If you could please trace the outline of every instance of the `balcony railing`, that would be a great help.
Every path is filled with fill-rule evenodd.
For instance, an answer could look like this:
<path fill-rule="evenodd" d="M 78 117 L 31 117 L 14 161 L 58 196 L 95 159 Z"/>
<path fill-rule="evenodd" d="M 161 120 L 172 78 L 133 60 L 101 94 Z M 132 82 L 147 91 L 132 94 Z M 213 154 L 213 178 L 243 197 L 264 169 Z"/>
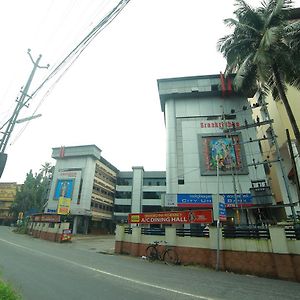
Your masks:
<path fill-rule="evenodd" d="M 124 232 L 127 234 L 132 234 L 132 228 L 130 227 L 125 227 Z"/>
<path fill-rule="evenodd" d="M 222 234 L 224 238 L 237 238 L 256 239 L 270 239 L 269 229 L 267 228 L 246 227 L 245 228 L 233 227 L 226 227 L 222 229 Z"/>
<path fill-rule="evenodd" d="M 296 240 L 300 240 L 300 227 L 286 227 L 285 230 L 285 234 L 287 239 Z"/>
<path fill-rule="evenodd" d="M 195 237 L 209 237 L 209 230 L 207 229 L 202 230 L 192 229 L 185 229 L 179 228 L 181 229 L 176 229 L 176 235 L 182 237 L 186 236 Z"/>
<path fill-rule="evenodd" d="M 142 234 L 147 235 L 155 235 L 164 236 L 165 234 L 165 229 L 163 228 L 142 228 L 141 231 Z"/>

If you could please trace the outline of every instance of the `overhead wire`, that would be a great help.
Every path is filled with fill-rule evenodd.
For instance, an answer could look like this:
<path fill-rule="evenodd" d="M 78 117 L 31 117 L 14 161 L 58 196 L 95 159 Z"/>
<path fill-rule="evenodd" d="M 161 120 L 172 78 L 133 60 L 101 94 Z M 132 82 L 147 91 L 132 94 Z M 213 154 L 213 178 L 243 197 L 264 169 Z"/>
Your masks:
<path fill-rule="evenodd" d="M 131 0 L 121 0 L 86 36 L 80 42 L 54 69 L 42 82 L 38 87 L 24 103 L 24 106 L 28 104 L 29 100 L 36 96 L 39 91 L 43 88 L 46 83 L 50 80 L 68 63 L 70 64 L 62 71 L 62 73 L 54 83 L 52 83 L 40 101 L 32 115 L 33 116 L 49 94 L 50 94 L 54 87 L 71 67 L 83 52 L 98 34 L 103 30 L 114 20 L 130 1 Z M 28 123 L 26 123 L 15 138 L 10 144 L 11 146 L 18 139 L 28 126 Z"/>
<path fill-rule="evenodd" d="M 92 30 L 91 31 L 91 32 L 86 35 L 82 40 L 58 65 L 47 77 L 40 85 L 32 94 L 31 97 L 33 98 L 45 84 L 47 82 L 54 76 L 58 73 L 61 68 L 70 60 L 73 58 L 74 60 L 78 59 L 78 58 L 83 51 L 98 34 L 111 23 L 122 10 L 130 1 L 131 0 L 121 0 Z M 79 51 L 79 56 L 74 56 L 78 53 Z"/>

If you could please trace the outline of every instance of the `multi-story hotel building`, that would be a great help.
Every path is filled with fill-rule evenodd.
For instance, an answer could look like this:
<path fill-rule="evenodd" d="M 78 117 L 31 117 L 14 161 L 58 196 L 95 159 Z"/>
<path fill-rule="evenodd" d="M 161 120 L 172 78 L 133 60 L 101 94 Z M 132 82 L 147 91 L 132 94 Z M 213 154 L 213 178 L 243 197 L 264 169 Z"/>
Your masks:
<path fill-rule="evenodd" d="M 113 229 L 113 208 L 116 180 L 118 169 L 111 164 L 101 156 L 101 151 L 96 145 L 86 145 L 82 146 L 53 148 L 52 156 L 56 161 L 48 202 L 44 212 L 49 213 L 56 213 L 58 208 L 59 199 L 62 197 L 70 199 L 70 210 L 69 217 L 73 227 L 73 233 L 102 232 L 111 232 Z"/>
<path fill-rule="evenodd" d="M 232 91 L 231 83 L 232 77 L 225 79 L 219 75 L 209 75 L 207 76 L 199 76 L 176 78 L 158 79 L 158 85 L 161 107 L 164 114 L 167 137 L 166 179 L 167 185 L 166 204 L 174 209 L 183 208 L 211 208 L 216 198 L 221 199 L 226 207 L 227 220 L 237 224 L 255 224 L 262 217 L 266 219 L 270 216 L 260 216 L 261 208 L 266 204 L 273 204 L 273 199 L 269 196 L 261 198 L 253 197 L 258 187 L 263 186 L 268 186 L 259 146 L 256 141 L 256 127 L 262 125 L 258 120 L 253 120 L 252 111 L 249 107 L 248 98 Z"/>

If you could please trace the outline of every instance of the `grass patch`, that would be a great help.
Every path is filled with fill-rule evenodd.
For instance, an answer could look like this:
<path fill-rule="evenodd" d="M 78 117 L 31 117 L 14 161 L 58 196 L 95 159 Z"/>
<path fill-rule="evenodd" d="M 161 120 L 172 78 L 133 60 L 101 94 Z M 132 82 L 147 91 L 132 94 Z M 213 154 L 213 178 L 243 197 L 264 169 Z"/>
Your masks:
<path fill-rule="evenodd" d="M 21 300 L 21 296 L 16 292 L 10 284 L 5 282 L 1 279 L 0 280 L 0 299 L 3 300 Z"/>

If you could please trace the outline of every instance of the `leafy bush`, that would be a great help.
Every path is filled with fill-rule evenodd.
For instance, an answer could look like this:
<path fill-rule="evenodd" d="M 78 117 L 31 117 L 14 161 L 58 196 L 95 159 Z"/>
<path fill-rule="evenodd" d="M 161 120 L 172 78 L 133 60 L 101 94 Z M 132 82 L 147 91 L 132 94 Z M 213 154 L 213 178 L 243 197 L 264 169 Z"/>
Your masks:
<path fill-rule="evenodd" d="M 17 294 L 17 293 L 10 284 L 6 283 L 0 279 L 0 299 L 3 300 L 21 300 L 21 298 L 19 294 Z"/>

